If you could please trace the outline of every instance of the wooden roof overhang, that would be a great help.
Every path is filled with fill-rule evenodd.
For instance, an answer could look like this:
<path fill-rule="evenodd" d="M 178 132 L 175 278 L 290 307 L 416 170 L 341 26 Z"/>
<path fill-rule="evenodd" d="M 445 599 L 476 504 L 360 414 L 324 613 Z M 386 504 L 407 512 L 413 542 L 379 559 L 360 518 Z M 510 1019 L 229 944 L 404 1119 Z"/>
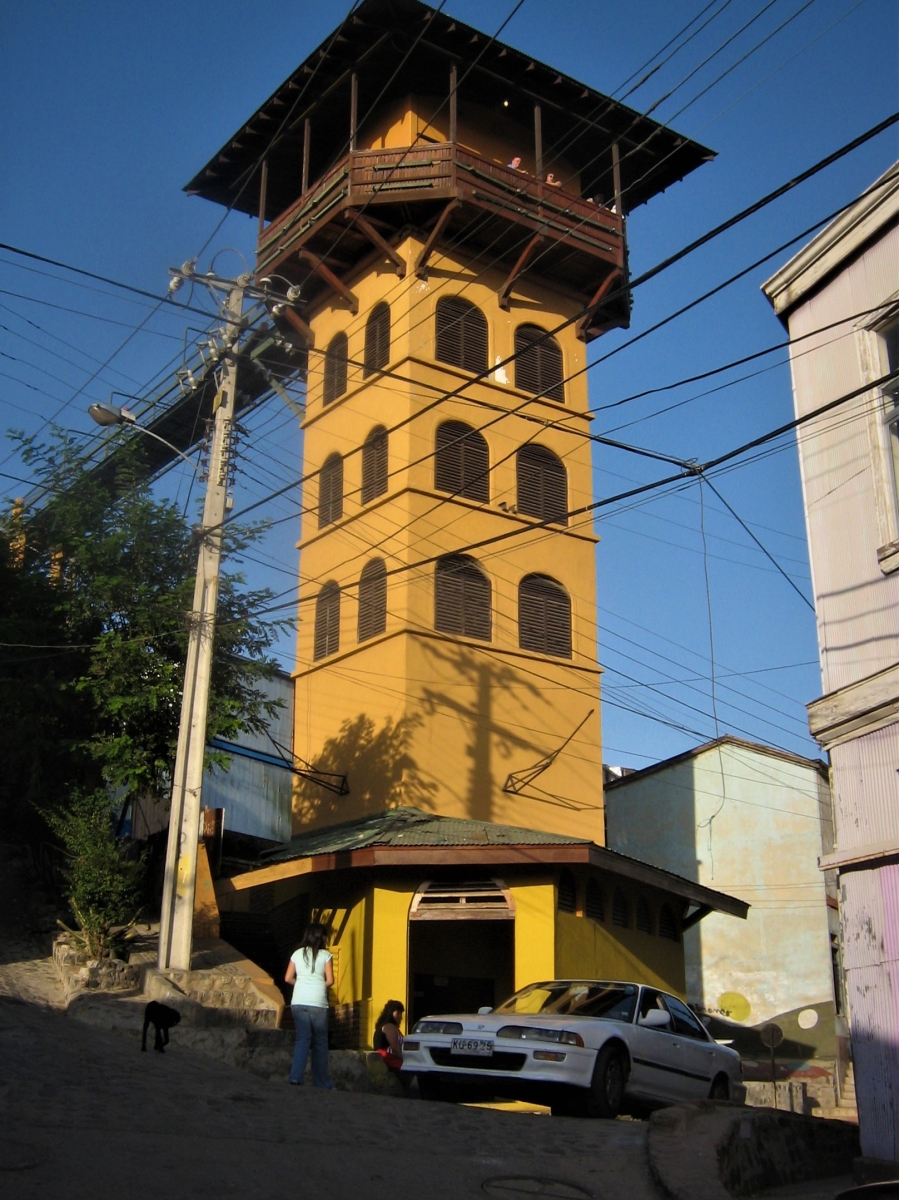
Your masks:
<path fill-rule="evenodd" d="M 694 912 L 686 918 L 685 926 L 716 910 L 745 920 L 750 906 L 744 901 L 591 843 L 580 842 L 572 844 L 489 846 L 378 846 L 288 859 L 235 876 L 216 880 L 216 897 L 225 908 L 229 897 L 242 890 L 302 875 L 361 870 L 411 868 L 430 871 L 443 868 L 508 868 L 587 865 L 670 894 L 683 902 L 683 907 L 694 905 Z"/>
<path fill-rule="evenodd" d="M 622 189 L 629 212 L 715 156 L 714 152 L 530 56 L 416 0 L 363 0 L 350 17 L 312 52 L 187 184 L 185 190 L 251 215 L 259 215 L 261 160 L 267 160 L 266 220 L 283 212 L 299 195 L 305 121 L 311 119 L 311 180 L 323 177 L 344 157 L 348 146 L 351 76 L 357 77 L 357 107 L 360 123 L 372 104 L 387 105 L 407 95 L 442 95 L 447 91 L 450 67 L 457 65 L 459 101 L 501 111 L 520 126 L 533 127 L 533 103 L 541 104 L 544 146 L 563 145 L 565 156 L 581 175 L 583 195 L 613 195 L 611 146 L 618 143 Z"/>

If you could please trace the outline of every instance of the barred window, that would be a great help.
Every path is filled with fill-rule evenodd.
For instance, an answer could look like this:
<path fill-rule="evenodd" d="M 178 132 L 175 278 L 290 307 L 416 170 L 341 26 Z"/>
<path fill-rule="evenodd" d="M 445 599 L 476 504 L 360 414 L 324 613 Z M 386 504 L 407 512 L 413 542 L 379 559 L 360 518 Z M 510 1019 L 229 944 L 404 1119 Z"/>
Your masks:
<path fill-rule="evenodd" d="M 645 898 L 641 896 L 638 900 L 636 908 L 636 930 L 649 934 L 653 933 L 653 928 L 651 910 Z"/>
<path fill-rule="evenodd" d="M 612 921 L 614 925 L 626 928 L 629 927 L 630 921 L 629 905 L 627 899 L 622 891 L 618 888 L 616 888 L 613 895 L 612 916 Z"/>
<path fill-rule="evenodd" d="M 364 442 L 362 450 L 362 475 L 361 502 L 365 504 L 387 491 L 388 463 L 388 431 L 381 425 L 371 431 Z"/>
<path fill-rule="evenodd" d="M 343 513 L 343 459 L 337 452 L 326 458 L 319 476 L 319 498 L 318 525 L 319 529 L 341 520 Z"/>
<path fill-rule="evenodd" d="M 571 613 L 571 602 L 567 592 L 561 584 L 547 576 L 533 574 L 524 577 L 519 584 L 519 644 L 521 648 L 558 657 L 572 658 Z"/>
<path fill-rule="evenodd" d="M 664 939 L 671 940 L 676 942 L 680 940 L 679 935 L 678 923 L 674 914 L 670 906 L 666 904 L 662 906 L 659 915 L 659 936 Z"/>
<path fill-rule="evenodd" d="M 325 352 L 324 359 L 324 377 L 323 404 L 327 406 L 347 391 L 348 340 L 345 333 L 338 333 L 332 339 Z"/>
<path fill-rule="evenodd" d="M 587 917 L 599 922 L 605 922 L 605 898 L 601 887 L 596 880 L 590 879 L 587 884 L 585 909 Z"/>
<path fill-rule="evenodd" d="M 487 502 L 489 498 L 489 453 L 487 443 L 480 433 L 467 424 L 457 421 L 446 421 L 438 427 L 436 437 L 435 468 L 435 490 L 446 492 L 480 502 Z"/>
<path fill-rule="evenodd" d="M 567 471 L 560 458 L 547 448 L 537 445 L 528 445 L 518 451 L 516 462 L 517 484 L 517 507 L 519 512 L 559 524 L 568 525 Z"/>
<path fill-rule="evenodd" d="M 563 368 L 562 352 L 558 342 L 543 329 L 533 325 L 523 325 L 516 328 L 514 341 L 515 355 L 515 385 L 517 389 L 564 403 Z"/>
<path fill-rule="evenodd" d="M 440 631 L 490 641 L 492 634 L 492 602 L 490 581 L 473 558 L 462 555 L 452 555 L 438 560 L 435 569 L 435 628 Z"/>
<path fill-rule="evenodd" d="M 390 355 L 390 306 L 382 300 L 374 306 L 366 323 L 363 368 L 363 377 L 367 377 L 383 369 L 388 364 Z"/>
<path fill-rule="evenodd" d="M 361 574 L 359 584 L 358 641 L 363 642 L 384 632 L 386 628 L 386 614 L 387 580 L 385 563 L 380 559 L 373 559 L 367 563 Z"/>
<path fill-rule="evenodd" d="M 559 911 L 574 914 L 576 910 L 576 885 L 575 880 L 571 872 L 566 869 L 561 871 L 559 878 L 557 901 Z"/>
<path fill-rule="evenodd" d="M 439 298 L 436 308 L 436 360 L 476 373 L 486 373 L 488 365 L 488 329 L 486 317 L 474 304 L 457 296 Z"/>
<path fill-rule="evenodd" d="M 323 586 L 316 600 L 313 659 L 317 661 L 329 655 L 337 653 L 339 649 L 340 601 L 340 590 L 337 582 L 331 581 Z"/>

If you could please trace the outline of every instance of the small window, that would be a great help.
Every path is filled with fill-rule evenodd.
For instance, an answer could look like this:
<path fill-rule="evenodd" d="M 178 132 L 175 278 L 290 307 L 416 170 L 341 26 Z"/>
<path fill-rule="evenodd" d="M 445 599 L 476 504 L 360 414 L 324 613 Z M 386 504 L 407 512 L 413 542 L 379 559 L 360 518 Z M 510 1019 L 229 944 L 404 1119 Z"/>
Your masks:
<path fill-rule="evenodd" d="M 704 1042 L 709 1040 L 701 1024 L 693 1012 L 682 1002 L 675 997 L 665 995 L 666 1005 L 672 1017 L 675 1031 L 683 1036 Z"/>
<path fill-rule="evenodd" d="M 560 873 L 558 885 L 558 911 L 575 914 L 576 910 L 576 883 L 571 871 L 564 870 Z"/>
<path fill-rule="evenodd" d="M 339 651 L 340 598 L 340 589 L 336 582 L 331 581 L 324 585 L 316 600 L 313 657 L 316 661 Z"/>
<path fill-rule="evenodd" d="M 605 907 L 603 891 L 599 884 L 596 880 L 591 879 L 587 882 L 585 911 L 588 918 L 601 923 L 605 921 Z"/>
<path fill-rule="evenodd" d="M 388 304 L 382 301 L 374 306 L 366 323 L 363 370 L 363 377 L 368 377 L 384 369 L 388 365 L 390 354 L 390 309 Z"/>
<path fill-rule="evenodd" d="M 522 325 L 515 331 L 515 385 L 519 390 L 564 403 L 563 362 L 561 349 L 557 341 L 542 328 L 532 325 Z"/>
<path fill-rule="evenodd" d="M 386 628 L 386 608 L 387 586 L 386 568 L 382 559 L 375 559 L 367 563 L 361 574 L 359 584 L 358 641 L 363 642 L 384 632 Z"/>
<path fill-rule="evenodd" d="M 679 941 L 679 935 L 678 924 L 674 914 L 670 906 L 666 904 L 662 906 L 659 915 L 659 937 L 674 941 Z"/>
<path fill-rule="evenodd" d="M 347 391 L 348 340 L 345 333 L 338 333 L 330 342 L 325 352 L 324 361 L 324 377 L 323 404 L 327 406 Z"/>
<path fill-rule="evenodd" d="M 319 501 L 318 524 L 319 530 L 340 520 L 343 514 L 343 459 L 335 452 L 326 459 L 319 476 Z"/>
<path fill-rule="evenodd" d="M 651 910 L 645 898 L 641 896 L 638 900 L 636 908 L 636 927 L 638 931 L 649 934 L 653 932 Z"/>
<path fill-rule="evenodd" d="M 363 445 L 362 452 L 362 474 L 361 503 L 366 504 L 387 491 L 388 463 L 388 431 L 382 426 L 378 426 L 370 432 Z"/>
<path fill-rule="evenodd" d="M 567 471 L 561 460 L 551 451 L 541 446 L 524 446 L 518 453 L 516 463 L 517 485 L 517 507 L 519 512 L 550 522 L 567 526 L 568 520 Z"/>
<path fill-rule="evenodd" d="M 474 305 L 459 296 L 439 298 L 436 308 L 436 360 L 479 374 L 488 372 L 488 329 L 485 315 Z"/>
<path fill-rule="evenodd" d="M 894 503 L 899 507 L 899 380 L 895 380 L 884 386 L 884 417 L 888 439 L 893 476 Z M 884 373 L 891 373 L 899 369 L 899 322 L 880 332 L 880 336 L 883 344 L 885 363 L 881 364 L 885 367 Z"/>
<path fill-rule="evenodd" d="M 487 443 L 480 433 L 467 424 L 456 421 L 446 421 L 438 427 L 436 437 L 435 466 L 435 490 L 481 502 L 489 501 L 489 453 Z"/>
<path fill-rule="evenodd" d="M 612 917 L 612 921 L 614 925 L 625 928 L 629 927 L 630 921 L 629 907 L 627 899 L 624 894 L 620 889 L 616 888 L 613 895 Z"/>
<path fill-rule="evenodd" d="M 435 628 L 440 631 L 490 641 L 492 633 L 492 606 L 490 581 L 475 561 L 467 556 L 451 555 L 438 561 L 435 568 Z"/>
<path fill-rule="evenodd" d="M 521 648 L 557 657 L 572 658 L 571 620 L 571 604 L 567 591 L 556 581 L 546 576 L 534 574 L 524 577 L 519 586 L 519 644 Z"/>

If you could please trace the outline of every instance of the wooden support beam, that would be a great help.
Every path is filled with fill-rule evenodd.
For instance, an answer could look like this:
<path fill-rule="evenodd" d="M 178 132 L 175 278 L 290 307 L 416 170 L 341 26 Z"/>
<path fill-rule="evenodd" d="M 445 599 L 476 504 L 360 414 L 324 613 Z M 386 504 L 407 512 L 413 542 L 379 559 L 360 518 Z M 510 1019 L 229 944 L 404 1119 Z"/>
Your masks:
<path fill-rule="evenodd" d="M 622 204 L 621 177 L 620 172 L 619 147 L 617 141 L 612 144 L 612 160 L 613 182 L 615 213 L 623 217 Z"/>
<path fill-rule="evenodd" d="M 510 307 L 510 295 L 515 282 L 525 269 L 536 248 L 545 240 L 542 234 L 536 234 L 525 246 L 506 280 L 498 291 L 498 300 L 500 308 L 508 311 Z"/>
<path fill-rule="evenodd" d="M 261 238 L 265 225 L 265 218 L 267 198 L 268 170 L 268 163 L 267 159 L 263 159 L 261 167 L 258 226 L 258 236 Z"/>
<path fill-rule="evenodd" d="M 584 339 L 595 315 L 595 310 L 605 297 L 612 289 L 614 285 L 623 280 L 622 271 L 616 270 L 609 274 L 591 299 L 584 315 L 576 322 L 576 334 L 579 338 Z"/>
<path fill-rule="evenodd" d="M 303 151 L 302 164 L 301 194 L 305 194 L 308 190 L 309 184 L 309 176 L 311 140 L 311 124 L 308 118 L 304 122 Z"/>
<path fill-rule="evenodd" d="M 402 258 L 364 215 L 353 209 L 346 209 L 344 215 L 347 220 L 353 222 L 356 226 L 394 265 L 399 278 L 404 278 L 406 271 L 406 263 Z"/>
<path fill-rule="evenodd" d="M 357 119 L 358 111 L 358 77 L 355 71 L 351 74 L 350 121 L 350 126 L 349 149 L 352 153 L 356 148 Z"/>
<path fill-rule="evenodd" d="M 415 274 L 420 278 L 424 279 L 427 275 L 427 264 L 436 243 L 446 226 L 452 214 L 461 202 L 452 199 L 443 210 L 428 237 L 415 265 Z"/>
<path fill-rule="evenodd" d="M 359 310 L 359 302 L 355 295 L 334 273 L 320 258 L 311 252 L 303 249 L 299 251 L 299 258 L 309 263 L 313 270 L 335 291 L 346 301 L 355 316 Z"/>
<path fill-rule="evenodd" d="M 542 110 L 540 104 L 535 104 L 534 109 L 534 133 L 535 155 L 535 174 L 538 182 L 543 182 L 543 151 L 542 128 Z"/>
<path fill-rule="evenodd" d="M 457 65 L 453 63 L 450 70 L 449 122 L 449 141 L 454 144 L 457 139 Z"/>
<path fill-rule="evenodd" d="M 681 921 L 681 927 L 684 932 L 703 919 L 713 911 L 710 905 L 701 905 Z"/>
<path fill-rule="evenodd" d="M 281 314 L 298 334 L 300 334 L 308 345 L 311 346 L 314 340 L 310 326 L 305 322 L 293 308 L 286 306 Z"/>

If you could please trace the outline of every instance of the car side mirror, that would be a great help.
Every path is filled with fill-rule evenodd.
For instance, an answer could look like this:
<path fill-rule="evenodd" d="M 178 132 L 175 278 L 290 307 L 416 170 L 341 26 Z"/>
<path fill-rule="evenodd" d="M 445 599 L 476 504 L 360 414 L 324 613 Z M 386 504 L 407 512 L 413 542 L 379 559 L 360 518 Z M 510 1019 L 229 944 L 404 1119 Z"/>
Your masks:
<path fill-rule="evenodd" d="M 481 1006 L 477 1011 L 477 1015 L 486 1015 L 492 1013 L 493 1009 L 491 1006 Z"/>
<path fill-rule="evenodd" d="M 666 1011 L 657 1008 L 650 1010 L 644 1015 L 639 1018 L 639 1025 L 655 1029 L 662 1029 L 670 1027 L 671 1023 L 671 1015 Z"/>

